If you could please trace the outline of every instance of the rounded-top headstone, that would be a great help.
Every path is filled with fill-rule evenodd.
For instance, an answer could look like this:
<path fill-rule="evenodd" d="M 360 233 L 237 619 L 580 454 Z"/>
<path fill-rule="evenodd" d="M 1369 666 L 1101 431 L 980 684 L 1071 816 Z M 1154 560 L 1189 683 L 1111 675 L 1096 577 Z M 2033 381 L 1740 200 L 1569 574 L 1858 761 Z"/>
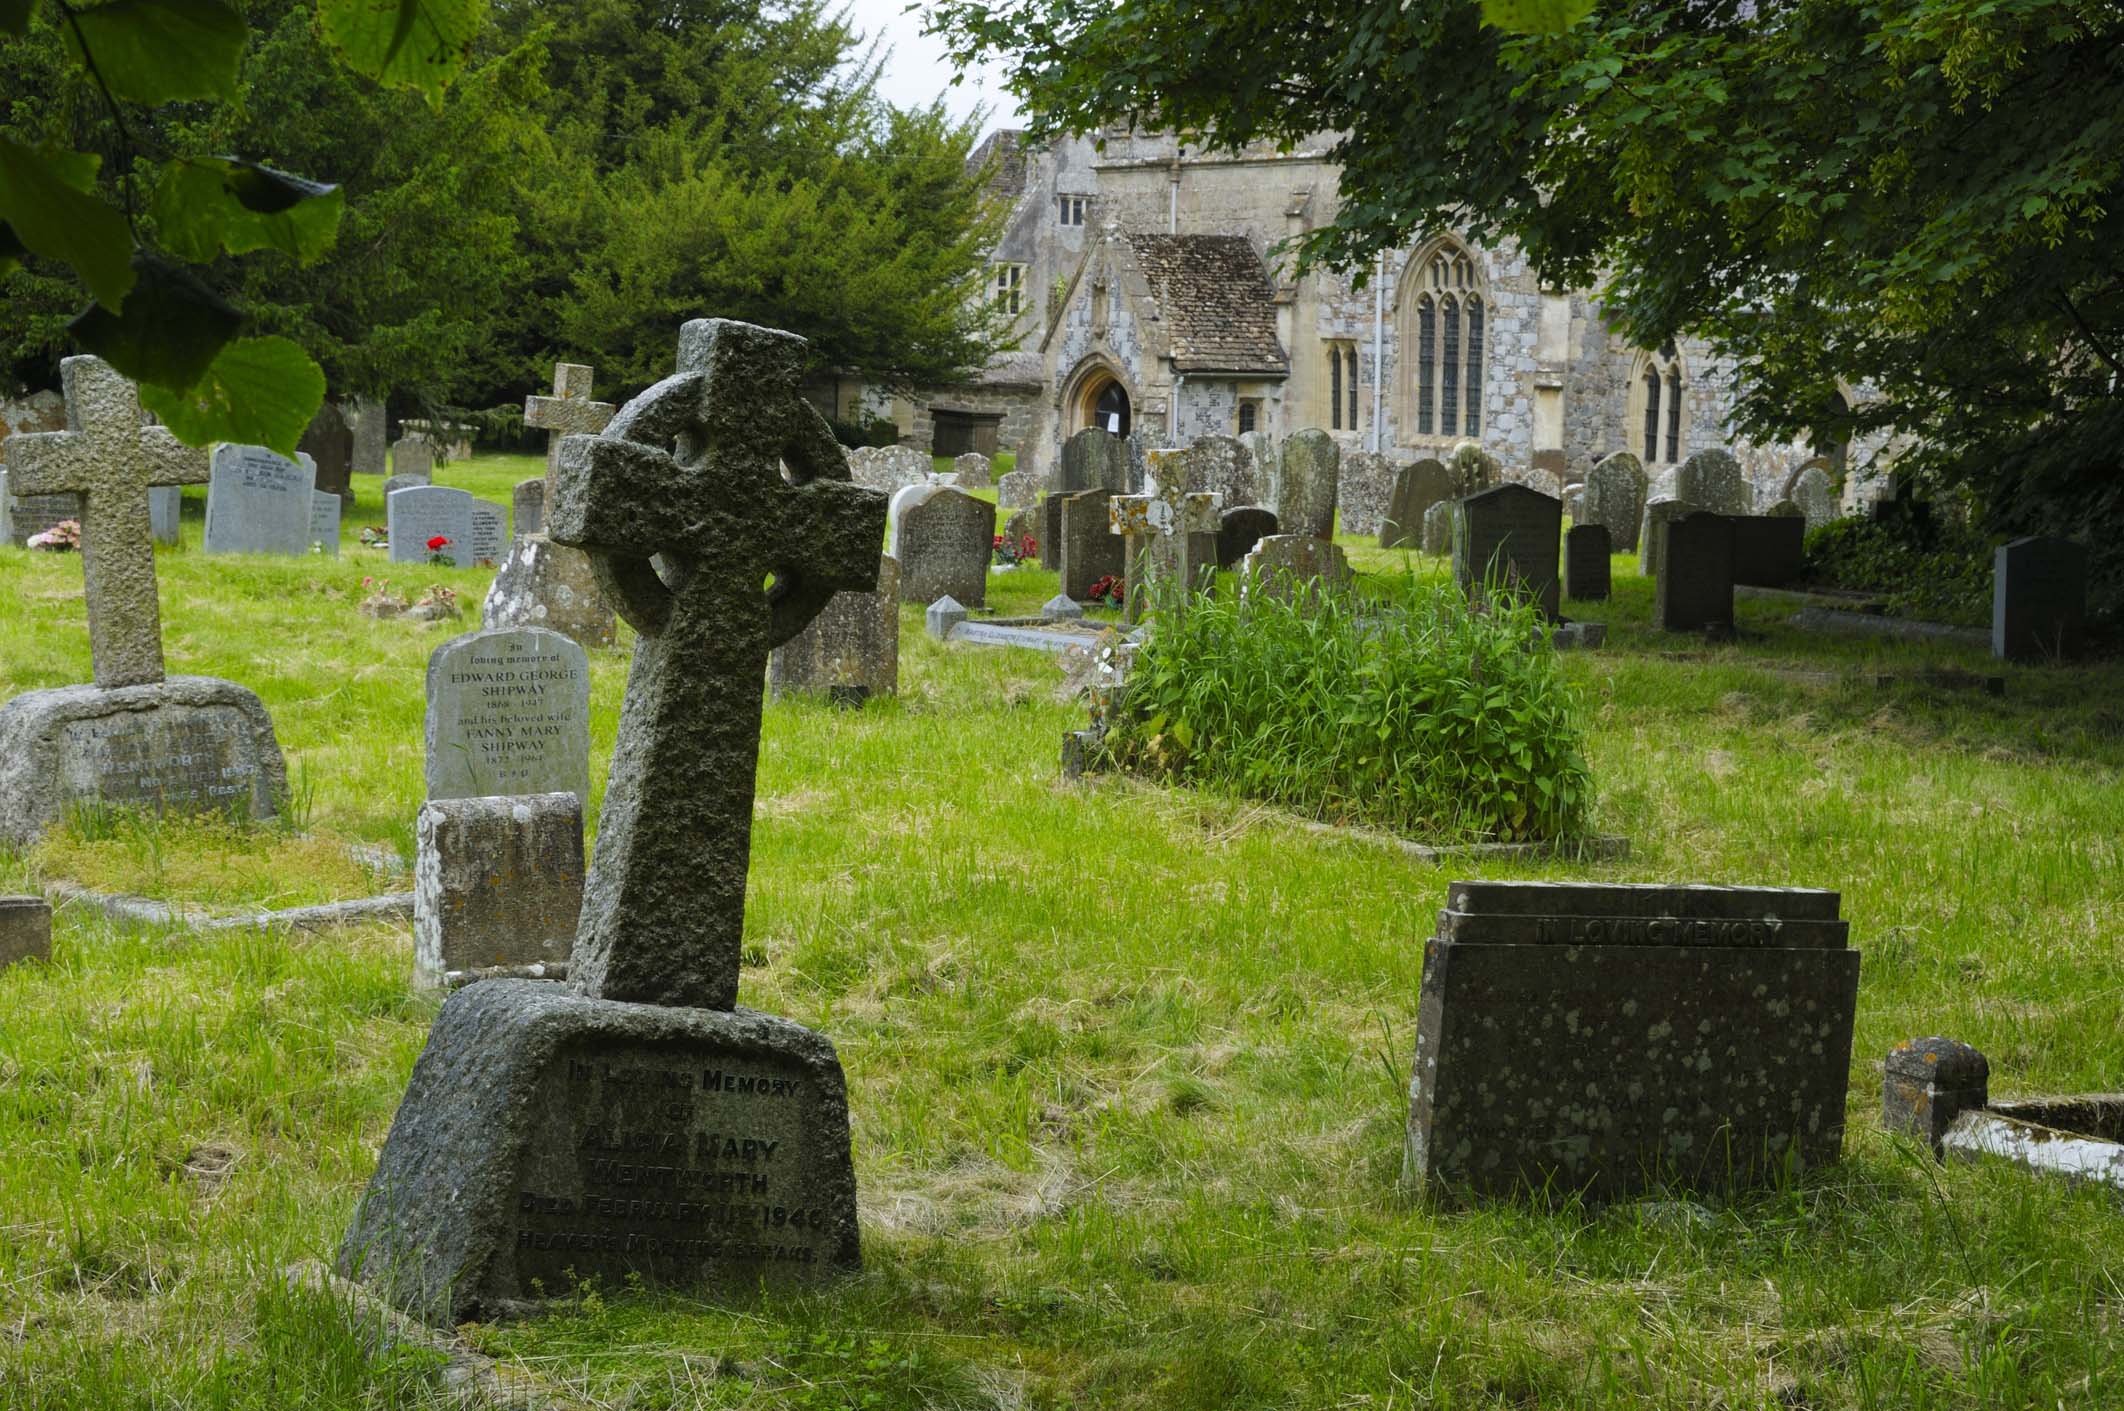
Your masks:
<path fill-rule="evenodd" d="M 1795 474 L 1786 494 L 1806 518 L 1811 531 L 1839 518 L 1840 510 L 1831 478 L 1827 470 L 1818 465 L 1808 465 Z"/>
<path fill-rule="evenodd" d="M 994 550 L 996 506 L 950 486 L 914 485 L 899 491 L 892 500 L 889 517 L 889 551 L 901 566 L 901 601 L 926 604 L 948 595 L 975 608 L 985 604 L 987 578 Z"/>
<path fill-rule="evenodd" d="M 1328 433 L 1317 428 L 1300 431 L 1284 441 L 1280 453 L 1272 503 L 1283 533 L 1325 539 L 1333 535 L 1340 466 L 1340 450 Z"/>
<path fill-rule="evenodd" d="M 1752 514 L 1754 506 L 1754 491 L 1737 459 L 1723 448 L 1711 448 L 1691 454 L 1678 469 L 1675 478 L 1676 497 L 1717 513 L 1732 515 Z"/>
<path fill-rule="evenodd" d="M 1221 511 L 1217 548 L 1218 567 L 1223 570 L 1237 567 L 1261 539 L 1279 534 L 1279 525 L 1274 512 L 1259 506 L 1240 506 Z"/>
<path fill-rule="evenodd" d="M 956 456 L 952 462 L 954 482 L 960 489 L 987 488 L 993 484 L 990 458 L 974 451 Z"/>
<path fill-rule="evenodd" d="M 1454 496 L 1452 475 L 1442 461 L 1427 457 L 1398 469 L 1378 532 L 1378 543 L 1381 548 L 1421 546 L 1429 511 L 1437 504 Z"/>
<path fill-rule="evenodd" d="M 1573 521 L 1607 527 L 1617 552 L 1633 552 L 1638 548 L 1640 525 L 1649 485 L 1641 461 L 1630 452 L 1617 452 L 1600 460 L 1589 472 Z"/>
<path fill-rule="evenodd" d="M 568 792 L 589 801 L 589 671 L 586 651 L 565 634 L 538 626 L 484 629 L 446 641 L 431 654 L 428 667 L 425 736 L 427 797 L 439 799 Z"/>
<path fill-rule="evenodd" d="M 1455 496 L 1461 498 L 1498 486 L 1503 480 L 1502 464 L 1477 441 L 1463 440 L 1455 444 L 1445 462 L 1452 476 Z"/>
<path fill-rule="evenodd" d="M 1036 472 L 1026 469 L 1018 469 L 1003 474 L 996 482 L 998 507 L 1004 510 L 1030 509 L 1036 502 L 1038 490 L 1038 477 Z"/>

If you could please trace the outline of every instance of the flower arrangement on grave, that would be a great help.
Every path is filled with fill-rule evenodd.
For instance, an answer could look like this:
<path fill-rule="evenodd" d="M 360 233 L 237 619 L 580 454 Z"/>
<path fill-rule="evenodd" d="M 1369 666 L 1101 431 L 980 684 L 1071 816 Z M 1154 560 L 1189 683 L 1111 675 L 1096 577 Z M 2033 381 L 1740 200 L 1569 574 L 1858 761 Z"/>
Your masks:
<path fill-rule="evenodd" d="M 445 535 L 436 535 L 427 540 L 425 546 L 428 552 L 428 563 L 433 566 L 455 567 L 456 559 L 446 551 L 452 546 L 452 540 Z"/>
<path fill-rule="evenodd" d="M 996 566 L 1012 566 L 1037 557 L 1037 542 L 1031 534 L 1023 535 L 1014 543 L 1008 534 L 997 533 L 993 538 L 993 561 Z"/>
<path fill-rule="evenodd" d="M 1124 589 L 1123 580 L 1112 574 L 1097 579 L 1089 588 L 1088 595 L 1090 601 L 1118 607 L 1122 604 Z"/>
<path fill-rule="evenodd" d="M 359 535 L 359 541 L 363 547 L 376 548 L 388 548 L 388 531 L 386 526 L 378 525 L 370 525 L 362 528 Z"/>
<path fill-rule="evenodd" d="M 457 590 L 446 585 L 436 584 L 428 587 L 405 613 L 409 620 L 436 621 L 455 618 L 462 614 Z"/>
<path fill-rule="evenodd" d="M 389 580 L 363 575 L 360 586 L 365 595 L 357 605 L 357 611 L 366 616 L 379 619 L 396 617 L 405 613 L 411 604 L 407 597 L 391 590 Z"/>
<path fill-rule="evenodd" d="M 78 520 L 68 519 L 60 521 L 41 533 L 28 537 L 24 544 L 29 549 L 49 552 L 71 552 L 79 550 L 81 542 L 81 528 Z"/>

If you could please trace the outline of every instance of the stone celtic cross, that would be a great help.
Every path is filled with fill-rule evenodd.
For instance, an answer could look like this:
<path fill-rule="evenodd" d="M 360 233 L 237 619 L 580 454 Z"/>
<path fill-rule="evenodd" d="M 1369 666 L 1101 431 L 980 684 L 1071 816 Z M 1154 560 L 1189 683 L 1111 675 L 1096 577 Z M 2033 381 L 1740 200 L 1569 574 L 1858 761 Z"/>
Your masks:
<path fill-rule="evenodd" d="M 557 363 L 554 370 L 553 396 L 531 395 L 525 403 L 525 426 L 549 431 L 544 503 L 549 510 L 553 504 L 560 442 L 569 434 L 599 434 L 613 418 L 616 410 L 612 404 L 590 400 L 594 371 L 589 365 Z"/>
<path fill-rule="evenodd" d="M 165 427 L 142 427 L 138 389 L 112 367 L 94 356 L 71 356 L 62 362 L 68 431 L 19 434 L 7 439 L 4 448 L 14 495 L 76 493 L 82 496 L 82 554 L 95 686 L 106 689 L 161 683 L 164 673 L 148 491 L 152 487 L 207 483 L 211 464 L 205 450 L 185 446 Z"/>
<path fill-rule="evenodd" d="M 571 966 L 571 984 L 594 998 L 720 1009 L 735 1007 L 765 668 L 771 649 L 795 636 L 837 592 L 876 587 L 887 497 L 851 484 L 846 459 L 821 414 L 798 394 L 806 343 L 794 335 L 732 321 L 700 320 L 682 327 L 677 372 L 628 403 L 601 434 L 562 440 L 549 532 L 554 541 L 587 551 L 605 596 L 639 633 Z"/>

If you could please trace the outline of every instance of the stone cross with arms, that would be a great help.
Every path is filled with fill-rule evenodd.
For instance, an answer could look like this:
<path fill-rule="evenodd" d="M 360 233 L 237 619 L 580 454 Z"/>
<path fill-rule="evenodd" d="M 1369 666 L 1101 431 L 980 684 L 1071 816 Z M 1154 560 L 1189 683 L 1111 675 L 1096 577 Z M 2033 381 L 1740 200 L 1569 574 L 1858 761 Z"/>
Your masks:
<path fill-rule="evenodd" d="M 594 369 L 588 365 L 556 363 L 552 396 L 531 395 L 525 403 L 525 426 L 549 431 L 548 451 L 544 500 L 549 513 L 554 501 L 560 442 L 569 434 L 599 434 L 613 418 L 616 409 L 612 404 L 590 400 Z"/>
<path fill-rule="evenodd" d="M 1215 563 L 1214 537 L 1219 527 L 1220 496 L 1207 492 L 1187 492 L 1180 474 L 1179 452 L 1149 452 L 1151 474 L 1143 495 L 1114 496 L 1109 503 L 1111 531 L 1124 537 L 1126 589 L 1123 620 L 1132 624 L 1144 613 L 1148 584 L 1153 580 L 1175 579 L 1183 593 L 1196 591 L 1203 569 Z"/>
<path fill-rule="evenodd" d="M 79 493 L 83 499 L 82 554 L 95 686 L 106 689 L 159 683 L 165 680 L 148 493 L 150 487 L 207 483 L 211 469 L 207 451 L 185 446 L 163 426 L 143 428 L 137 388 L 110 365 L 90 355 L 65 358 L 61 370 L 70 429 L 63 432 L 17 434 L 5 442 L 13 494 Z"/>
<path fill-rule="evenodd" d="M 563 439 L 547 531 L 555 541 L 587 551 L 606 597 L 639 633 L 571 967 L 571 984 L 593 998 L 727 1010 L 735 1007 L 765 666 L 772 648 L 794 637 L 838 591 L 875 589 L 887 503 L 884 494 L 851 484 L 846 458 L 823 418 L 798 392 L 806 342 L 795 335 L 733 321 L 700 319 L 682 326 L 677 373 L 635 398 L 599 435 Z"/>

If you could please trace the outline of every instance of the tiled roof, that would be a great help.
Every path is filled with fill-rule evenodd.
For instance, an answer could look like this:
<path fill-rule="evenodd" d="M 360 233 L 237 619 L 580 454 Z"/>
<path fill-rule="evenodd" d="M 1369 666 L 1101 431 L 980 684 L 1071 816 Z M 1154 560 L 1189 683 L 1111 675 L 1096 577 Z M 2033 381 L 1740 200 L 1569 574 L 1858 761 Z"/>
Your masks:
<path fill-rule="evenodd" d="M 1126 237 L 1166 321 L 1176 371 L 1287 374 L 1289 360 L 1277 336 L 1273 293 L 1265 267 L 1246 237 L 1233 235 L 1178 235 L 1132 234 Z"/>
<path fill-rule="evenodd" d="M 1027 165 L 1022 130 L 999 129 L 983 140 L 967 158 L 969 172 L 980 172 L 993 160 L 995 164 L 989 176 L 988 185 L 992 195 L 1005 198 L 1015 198 L 1022 195 L 1026 185 Z"/>

